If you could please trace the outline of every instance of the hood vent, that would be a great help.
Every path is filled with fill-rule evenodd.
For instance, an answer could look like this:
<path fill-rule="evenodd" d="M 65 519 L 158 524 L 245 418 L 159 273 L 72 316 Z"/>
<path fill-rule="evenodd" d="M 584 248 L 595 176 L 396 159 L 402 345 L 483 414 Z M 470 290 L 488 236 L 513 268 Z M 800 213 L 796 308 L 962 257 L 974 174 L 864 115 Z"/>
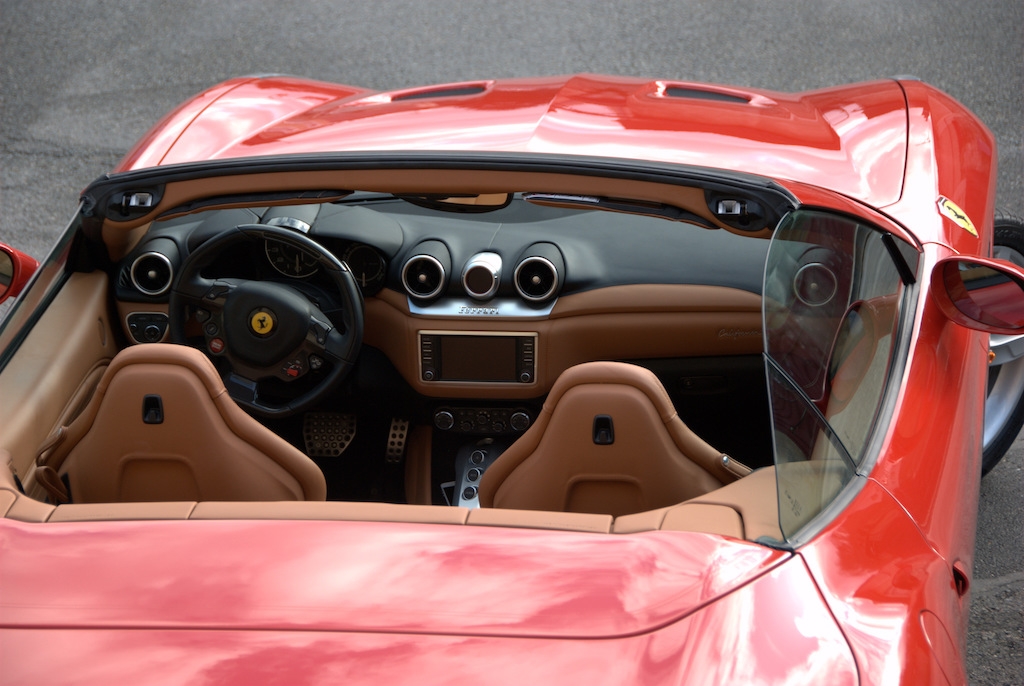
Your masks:
<path fill-rule="evenodd" d="M 724 92 L 704 89 L 686 86 L 669 86 L 664 89 L 664 97 L 687 99 L 694 99 L 721 102 L 727 102 L 737 104 L 750 104 L 750 99 L 740 95 Z"/>
<path fill-rule="evenodd" d="M 442 98 L 451 97 L 477 95 L 482 93 L 487 89 L 482 85 L 476 84 L 433 89 L 421 90 L 398 95 L 391 98 L 391 102 L 396 102 L 409 100 Z"/>

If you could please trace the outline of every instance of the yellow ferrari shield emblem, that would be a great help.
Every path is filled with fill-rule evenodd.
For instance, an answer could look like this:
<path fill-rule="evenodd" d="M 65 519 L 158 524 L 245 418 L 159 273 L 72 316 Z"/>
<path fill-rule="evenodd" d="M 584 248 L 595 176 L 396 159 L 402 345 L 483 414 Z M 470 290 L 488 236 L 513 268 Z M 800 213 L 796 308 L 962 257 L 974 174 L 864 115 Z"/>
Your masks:
<path fill-rule="evenodd" d="M 978 232 L 971 220 L 961 208 L 951 200 L 941 195 L 938 200 L 938 206 L 940 213 L 977 238 Z"/>
<path fill-rule="evenodd" d="M 273 314 L 265 310 L 260 310 L 253 313 L 250 320 L 250 326 L 253 332 L 259 335 L 264 336 L 269 335 L 272 331 L 275 325 L 275 320 Z"/>

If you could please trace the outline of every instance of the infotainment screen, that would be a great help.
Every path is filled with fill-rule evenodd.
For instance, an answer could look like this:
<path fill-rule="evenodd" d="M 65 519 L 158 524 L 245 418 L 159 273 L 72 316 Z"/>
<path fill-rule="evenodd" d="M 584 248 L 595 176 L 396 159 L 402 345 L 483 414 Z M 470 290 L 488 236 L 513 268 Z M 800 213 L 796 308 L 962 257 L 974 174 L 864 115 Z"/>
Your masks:
<path fill-rule="evenodd" d="M 516 339 L 512 337 L 486 336 L 460 336 L 442 336 L 441 351 L 441 375 L 445 380 L 458 381 L 476 381 L 509 382 L 516 381 L 517 374 L 516 355 Z"/>
<path fill-rule="evenodd" d="M 534 366 L 535 334 L 480 334 L 422 331 L 420 335 L 421 355 L 421 378 L 425 381 L 474 382 L 497 383 L 533 383 Z"/>

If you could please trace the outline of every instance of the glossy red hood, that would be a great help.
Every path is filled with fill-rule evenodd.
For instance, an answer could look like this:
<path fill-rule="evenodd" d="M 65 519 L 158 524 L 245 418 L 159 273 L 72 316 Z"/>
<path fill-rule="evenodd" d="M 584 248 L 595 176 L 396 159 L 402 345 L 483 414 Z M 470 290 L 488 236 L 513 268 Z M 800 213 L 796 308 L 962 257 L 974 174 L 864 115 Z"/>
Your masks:
<path fill-rule="evenodd" d="M 882 207 L 900 198 L 907 147 L 907 114 L 903 88 L 894 80 L 795 94 L 608 76 L 579 75 L 575 76 L 476 82 L 381 93 L 352 87 L 281 77 L 240 79 L 223 83 L 182 106 L 147 135 L 119 166 L 118 170 L 208 159 L 350 150 L 472 150 L 552 153 L 642 159 L 735 170 L 818 185 Z"/>

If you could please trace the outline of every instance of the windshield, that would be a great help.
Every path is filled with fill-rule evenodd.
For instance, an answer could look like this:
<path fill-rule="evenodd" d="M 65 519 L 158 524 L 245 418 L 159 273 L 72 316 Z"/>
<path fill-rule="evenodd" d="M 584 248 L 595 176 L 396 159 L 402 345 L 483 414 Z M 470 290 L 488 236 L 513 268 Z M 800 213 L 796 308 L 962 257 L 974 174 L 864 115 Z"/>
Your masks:
<path fill-rule="evenodd" d="M 765 345 L 771 406 L 781 528 L 787 539 L 823 510 L 855 476 L 866 457 L 866 448 L 877 421 L 890 374 L 904 286 L 884 233 L 850 219 L 818 211 L 797 211 L 785 218 L 775 233 L 767 257 L 764 287 Z"/>

